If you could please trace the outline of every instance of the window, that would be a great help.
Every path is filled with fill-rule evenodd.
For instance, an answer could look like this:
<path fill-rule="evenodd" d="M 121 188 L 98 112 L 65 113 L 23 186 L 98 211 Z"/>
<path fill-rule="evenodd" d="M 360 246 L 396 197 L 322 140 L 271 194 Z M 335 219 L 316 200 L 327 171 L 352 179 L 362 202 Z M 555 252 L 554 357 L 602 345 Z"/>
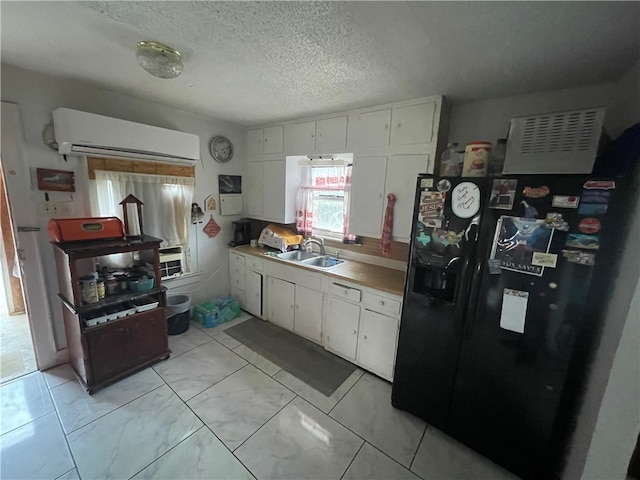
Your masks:
<path fill-rule="evenodd" d="M 322 162 L 318 165 L 314 165 L 314 161 L 306 162 L 302 169 L 302 183 L 298 199 L 298 208 L 297 231 L 307 236 L 312 235 L 336 239 L 352 243 L 356 238 L 348 234 L 349 197 L 351 182 L 351 165 L 342 159 L 337 161 Z"/>
<path fill-rule="evenodd" d="M 95 170 L 95 181 L 91 183 L 91 211 L 94 216 L 116 216 L 122 219 L 122 206 L 118 203 L 131 193 L 143 202 L 142 211 L 144 233 L 163 239 L 162 246 L 181 246 L 183 252 L 188 250 L 190 217 L 191 206 L 195 183 L 193 178 L 165 175 L 157 175 Z M 118 258 L 118 263 L 124 263 L 128 261 L 127 257 Z"/>

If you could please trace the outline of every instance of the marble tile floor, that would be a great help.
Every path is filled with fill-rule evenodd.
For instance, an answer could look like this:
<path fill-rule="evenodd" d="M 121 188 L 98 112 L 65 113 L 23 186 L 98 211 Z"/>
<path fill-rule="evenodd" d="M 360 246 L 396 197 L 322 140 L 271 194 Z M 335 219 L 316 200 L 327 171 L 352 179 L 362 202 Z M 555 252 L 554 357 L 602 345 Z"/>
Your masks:
<path fill-rule="evenodd" d="M 26 374 L 36 371 L 37 367 L 28 318 L 26 314 L 10 315 L 4 312 L 0 314 L 0 383 L 5 383 Z"/>
<path fill-rule="evenodd" d="M 225 334 L 224 329 L 250 318 L 246 315 L 214 329 L 202 329 L 194 323 L 185 334 L 169 337 L 172 357 L 89 396 L 81 389 L 68 365 L 30 374 L 0 386 L 0 470 L 3 479 L 106 479 L 144 478 L 171 479 L 291 479 L 306 478 L 329 479 L 515 479 L 512 475 L 409 414 L 394 409 L 390 404 L 391 384 L 358 369 L 328 398 Z"/>

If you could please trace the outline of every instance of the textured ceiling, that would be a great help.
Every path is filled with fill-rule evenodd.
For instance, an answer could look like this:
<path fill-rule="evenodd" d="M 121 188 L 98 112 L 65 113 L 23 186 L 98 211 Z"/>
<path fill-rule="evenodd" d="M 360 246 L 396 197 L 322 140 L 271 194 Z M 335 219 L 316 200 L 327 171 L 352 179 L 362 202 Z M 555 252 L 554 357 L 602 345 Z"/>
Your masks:
<path fill-rule="evenodd" d="M 435 94 L 445 94 L 455 102 L 495 97 L 617 80 L 640 56 L 640 2 L 160 2 L 11 2 L 1 1 L 1 62 L 35 71 L 92 82 L 106 88 L 209 116 L 247 125 L 293 118 Z M 152 77 L 137 66 L 133 53 L 139 40 L 157 40 L 178 49 L 184 57 L 184 73 L 175 80 L 163 80 Z"/>

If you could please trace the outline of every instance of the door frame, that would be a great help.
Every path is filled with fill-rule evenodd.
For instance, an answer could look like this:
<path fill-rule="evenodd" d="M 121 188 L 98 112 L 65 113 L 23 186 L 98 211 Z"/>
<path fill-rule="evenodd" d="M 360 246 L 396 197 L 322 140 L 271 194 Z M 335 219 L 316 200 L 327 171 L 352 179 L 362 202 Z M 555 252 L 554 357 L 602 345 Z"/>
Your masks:
<path fill-rule="evenodd" d="M 18 104 L 1 101 L 1 144 L 2 166 L 15 243 L 19 253 L 25 304 L 31 332 L 37 367 L 41 371 L 68 361 L 66 348 L 58 351 L 52 324 L 53 319 L 48 302 L 48 295 L 38 239 L 40 232 L 19 232 L 15 220 L 19 217 L 21 226 L 39 226 L 40 222 L 30 197 L 31 189 L 28 160 Z"/>

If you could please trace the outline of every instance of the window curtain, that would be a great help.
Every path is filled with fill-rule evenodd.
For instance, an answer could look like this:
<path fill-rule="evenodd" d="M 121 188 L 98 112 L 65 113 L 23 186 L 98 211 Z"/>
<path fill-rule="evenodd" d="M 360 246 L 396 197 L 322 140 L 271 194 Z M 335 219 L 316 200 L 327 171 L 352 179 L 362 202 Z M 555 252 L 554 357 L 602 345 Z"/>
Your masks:
<path fill-rule="evenodd" d="M 120 203 L 127 195 L 132 194 L 143 202 L 142 213 L 144 233 L 162 239 L 162 246 L 188 245 L 188 229 L 190 222 L 191 205 L 195 187 L 195 180 L 190 177 L 183 177 L 127 173 L 95 170 L 94 186 L 91 190 L 91 211 L 94 216 L 116 216 L 123 220 L 123 212 Z"/>
<path fill-rule="evenodd" d="M 343 212 L 343 243 L 356 243 L 357 237 L 348 233 L 349 217 L 349 203 L 351 188 L 351 179 L 352 165 L 341 165 L 339 166 L 324 166 L 320 167 L 302 166 L 301 185 L 298 196 L 296 227 L 298 233 L 307 236 L 312 235 L 313 225 L 313 192 L 344 191 Z"/>

